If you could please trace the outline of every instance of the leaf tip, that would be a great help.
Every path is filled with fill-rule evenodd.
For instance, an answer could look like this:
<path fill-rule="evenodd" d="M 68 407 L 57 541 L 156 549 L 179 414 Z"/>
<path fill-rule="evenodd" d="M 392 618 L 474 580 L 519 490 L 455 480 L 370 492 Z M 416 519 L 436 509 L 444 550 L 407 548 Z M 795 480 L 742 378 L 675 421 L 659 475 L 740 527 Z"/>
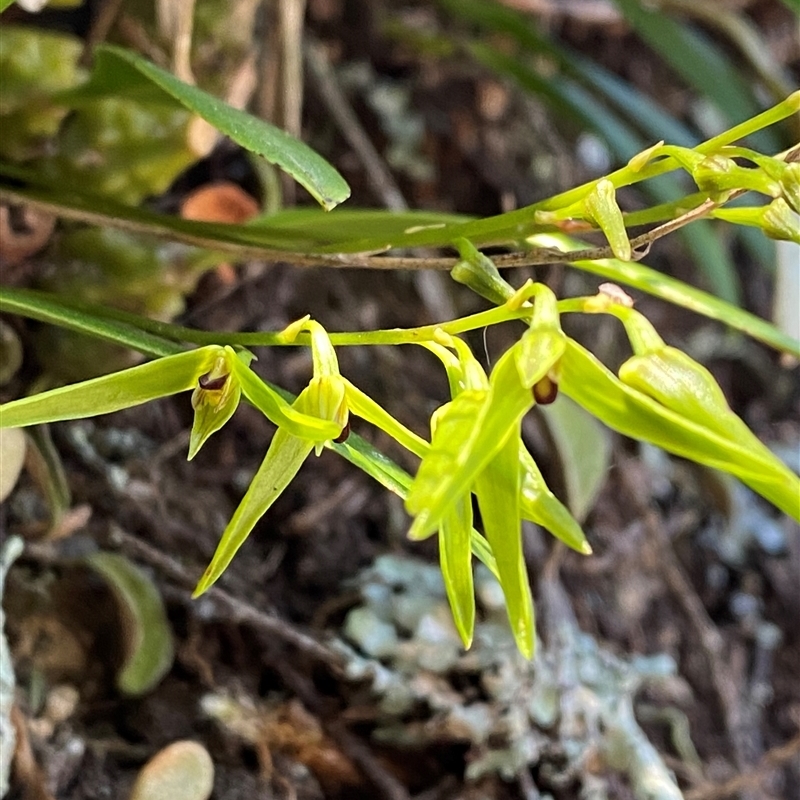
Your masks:
<path fill-rule="evenodd" d="M 191 596 L 192 600 L 197 599 L 205 593 L 213 584 L 215 582 L 216 578 L 212 576 L 209 570 L 207 570 L 200 579 L 192 592 Z"/>

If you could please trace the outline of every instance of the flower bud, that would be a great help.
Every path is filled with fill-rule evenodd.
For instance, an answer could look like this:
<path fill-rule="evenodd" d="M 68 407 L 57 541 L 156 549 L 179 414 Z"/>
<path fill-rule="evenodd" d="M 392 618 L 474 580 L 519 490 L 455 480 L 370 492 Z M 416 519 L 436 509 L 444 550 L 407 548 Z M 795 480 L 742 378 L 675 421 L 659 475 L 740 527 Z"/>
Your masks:
<path fill-rule="evenodd" d="M 749 168 L 741 167 L 731 159 L 720 155 L 707 156 L 692 170 L 692 176 L 699 188 L 713 196 L 717 194 L 740 189 L 749 189 L 773 197 L 779 196 L 781 192 L 781 185 L 772 178 L 760 167 Z"/>
<path fill-rule="evenodd" d="M 787 163 L 780 180 L 784 198 L 794 211 L 800 214 L 800 163 L 796 162 Z"/>
<path fill-rule="evenodd" d="M 459 251 L 460 258 L 449 274 L 456 281 L 467 286 L 481 296 L 496 304 L 500 305 L 506 301 L 514 294 L 514 290 L 501 276 L 491 259 L 481 252 L 470 242 L 466 239 L 460 238 L 454 242 Z"/>
<path fill-rule="evenodd" d="M 762 229 L 767 236 L 774 239 L 791 241 L 800 244 L 800 217 L 790 207 L 785 199 L 781 197 L 774 200 L 762 210 Z"/>
<path fill-rule="evenodd" d="M 616 200 L 614 185 L 608 179 L 603 179 L 598 182 L 593 190 L 583 201 L 584 211 L 588 218 L 600 227 L 605 235 L 616 258 L 625 261 L 630 261 L 632 256 L 631 247 L 625 226 L 624 219 Z"/>

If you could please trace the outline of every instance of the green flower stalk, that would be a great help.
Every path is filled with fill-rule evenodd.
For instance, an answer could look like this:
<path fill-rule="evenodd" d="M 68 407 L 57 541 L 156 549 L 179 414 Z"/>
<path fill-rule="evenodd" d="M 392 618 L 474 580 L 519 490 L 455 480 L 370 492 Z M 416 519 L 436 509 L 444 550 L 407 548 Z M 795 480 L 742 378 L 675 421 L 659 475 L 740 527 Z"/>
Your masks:
<path fill-rule="evenodd" d="M 760 228 L 771 239 L 792 241 L 800 245 L 800 217 L 789 205 L 783 197 L 779 197 L 766 205 L 755 208 L 724 208 L 714 210 L 713 217 L 733 223 Z"/>

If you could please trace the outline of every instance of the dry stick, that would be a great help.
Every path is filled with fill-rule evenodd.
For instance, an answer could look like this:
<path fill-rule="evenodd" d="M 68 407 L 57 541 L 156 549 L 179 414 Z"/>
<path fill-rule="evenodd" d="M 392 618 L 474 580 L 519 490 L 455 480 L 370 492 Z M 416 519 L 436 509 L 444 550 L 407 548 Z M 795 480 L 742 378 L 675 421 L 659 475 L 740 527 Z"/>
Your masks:
<path fill-rule="evenodd" d="M 319 42 L 309 39 L 304 50 L 305 62 L 311 77 L 317 85 L 317 93 L 342 134 L 361 162 L 365 169 L 367 181 L 375 194 L 387 208 L 393 211 L 404 211 L 408 209 L 408 205 L 391 173 L 364 130 L 340 86 Z"/>
<path fill-rule="evenodd" d="M 182 81 L 191 84 L 195 83 L 191 67 L 191 49 L 195 0 L 156 0 L 156 17 L 158 32 L 163 42 L 172 42 L 172 58 L 171 62 L 172 72 Z"/>
<path fill-rule="evenodd" d="M 118 16 L 122 6 L 123 0 L 105 0 L 93 19 L 82 51 L 79 60 L 80 66 L 89 66 L 95 47 L 106 39 Z"/>
<path fill-rule="evenodd" d="M 204 596 L 226 611 L 225 619 L 237 623 L 245 623 L 262 632 L 276 636 L 310 656 L 337 670 L 341 669 L 343 661 L 340 655 L 274 614 L 259 610 L 245 601 L 236 597 L 217 587 L 212 587 L 205 592 Z M 119 544 L 124 552 L 134 558 L 144 561 L 172 580 L 188 588 L 193 588 L 197 580 L 174 559 L 161 551 L 130 534 L 116 529 L 111 540 Z"/>
<path fill-rule="evenodd" d="M 306 64 L 313 79 L 317 84 L 318 95 L 365 169 L 367 180 L 375 194 L 389 210 L 400 212 L 406 211 L 409 207 L 390 170 L 366 133 L 341 88 L 333 70 L 326 57 L 322 45 L 311 39 L 304 50 Z M 421 272 L 416 277 L 416 288 L 428 312 L 433 319 L 446 319 L 457 316 L 443 279 L 430 272 Z"/>
<path fill-rule="evenodd" d="M 304 96 L 303 91 L 303 62 L 302 47 L 304 32 L 304 16 L 306 0 L 277 0 L 277 6 L 280 35 L 280 116 L 275 121 L 295 138 L 301 138 L 302 108 Z M 288 205 L 294 205 L 297 187 L 287 174 L 281 173 L 283 198 Z"/>
<path fill-rule="evenodd" d="M 282 120 L 285 130 L 295 137 L 300 138 L 301 132 L 303 93 L 303 26 L 306 1 L 302 0 L 278 0 L 278 11 L 281 31 L 282 47 L 281 57 L 282 77 L 281 93 L 282 97 Z"/>
<path fill-rule="evenodd" d="M 796 734 L 789 742 L 771 749 L 762 758 L 757 765 L 745 773 L 738 775 L 722 784 L 715 784 L 697 787 L 685 792 L 685 800 L 721 800 L 738 792 L 758 789 L 766 778 L 774 771 L 800 754 L 800 734 Z"/>
<path fill-rule="evenodd" d="M 285 659 L 275 666 L 283 681 L 300 700 L 309 711 L 317 716 L 324 731 L 351 761 L 358 766 L 364 776 L 381 794 L 385 800 L 410 800 L 410 796 L 405 786 L 382 766 L 369 749 L 357 736 L 352 733 L 340 719 L 328 719 L 322 712 L 320 700 L 311 683 L 294 669 Z"/>
<path fill-rule="evenodd" d="M 0 188 L 0 201 L 32 206 L 64 218 L 101 226 L 108 226 L 127 231 L 156 235 L 219 252 L 232 252 L 237 258 L 260 260 L 276 264 L 284 263 L 297 267 L 360 268 L 383 270 L 451 270 L 459 260 L 452 257 L 398 257 L 363 254 L 319 254 L 284 251 L 211 239 L 202 235 L 173 230 L 165 225 L 162 230 L 157 230 L 158 224 L 120 219 L 104 213 L 67 208 L 59 204 L 28 197 L 23 193 L 7 188 Z M 551 248 L 534 248 L 528 251 L 491 257 L 498 268 L 534 266 L 611 258 L 615 257 L 611 248 L 607 246 L 566 252 Z M 636 252 L 633 260 L 643 257 L 650 244 L 688 223 L 705 215 L 716 206 L 712 201 L 707 201 L 681 216 L 630 240 L 632 249 Z"/>
<path fill-rule="evenodd" d="M 650 507 L 645 494 L 646 490 L 640 481 L 632 478 L 629 470 L 623 470 L 622 475 L 637 514 L 642 519 L 650 539 L 657 545 L 661 558 L 660 569 L 670 590 L 688 618 L 699 640 L 708 664 L 711 682 L 719 701 L 728 738 L 731 744 L 735 763 L 740 772 L 748 768 L 745 715 L 737 693 L 736 682 L 725 659 L 723 639 L 707 612 L 676 556 L 658 513 Z"/>

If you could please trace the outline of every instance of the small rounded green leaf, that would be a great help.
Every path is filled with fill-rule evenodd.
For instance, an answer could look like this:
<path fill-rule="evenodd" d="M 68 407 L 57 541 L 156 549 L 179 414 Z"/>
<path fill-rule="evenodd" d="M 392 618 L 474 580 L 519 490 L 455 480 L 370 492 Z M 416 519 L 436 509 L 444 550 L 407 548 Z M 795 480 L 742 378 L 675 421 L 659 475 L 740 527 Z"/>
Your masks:
<path fill-rule="evenodd" d="M 86 563 L 103 577 L 117 600 L 123 625 L 125 653 L 124 661 L 116 680 L 118 689 L 127 695 L 140 696 L 149 693 L 170 670 L 174 657 L 174 647 L 172 635 L 161 595 L 147 573 L 123 556 L 115 553 L 98 552 L 86 557 Z"/>

